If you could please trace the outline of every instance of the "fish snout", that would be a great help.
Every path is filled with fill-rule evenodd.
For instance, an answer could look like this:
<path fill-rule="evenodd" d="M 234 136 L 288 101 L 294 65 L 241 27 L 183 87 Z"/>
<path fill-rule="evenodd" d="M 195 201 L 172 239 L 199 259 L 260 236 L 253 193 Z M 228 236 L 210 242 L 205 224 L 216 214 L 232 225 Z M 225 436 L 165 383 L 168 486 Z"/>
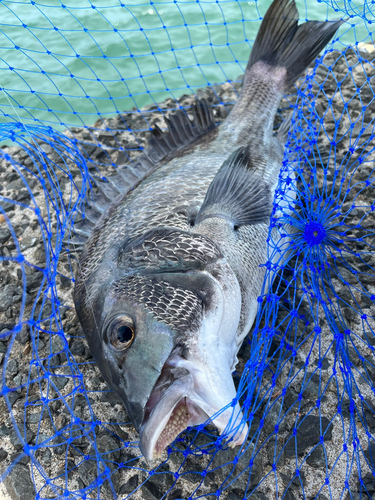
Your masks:
<path fill-rule="evenodd" d="M 230 370 L 227 375 L 230 379 L 223 381 L 223 373 L 221 373 L 221 389 L 218 393 L 217 384 L 210 381 L 211 376 L 199 368 L 199 363 L 174 357 L 167 361 L 146 405 L 144 420 L 139 430 L 141 450 L 146 459 L 151 460 L 160 457 L 169 444 L 173 442 L 177 436 L 187 428 L 207 423 L 213 423 L 218 429 L 220 434 L 224 434 L 226 439 L 230 440 L 230 445 L 235 446 L 243 443 L 247 434 L 247 425 L 243 420 L 242 412 L 238 402 L 234 408 L 231 404 L 236 393 Z"/>

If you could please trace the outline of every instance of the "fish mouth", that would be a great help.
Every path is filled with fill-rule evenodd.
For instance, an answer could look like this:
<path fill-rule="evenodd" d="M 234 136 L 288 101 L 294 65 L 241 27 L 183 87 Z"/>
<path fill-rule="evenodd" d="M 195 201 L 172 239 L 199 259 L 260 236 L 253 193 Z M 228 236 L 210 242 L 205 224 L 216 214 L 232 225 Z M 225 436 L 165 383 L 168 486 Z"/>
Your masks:
<path fill-rule="evenodd" d="M 228 409 L 212 420 L 212 416 L 221 410 L 221 406 L 213 407 L 207 400 L 202 390 L 197 385 L 192 374 L 188 370 L 171 365 L 167 362 L 164 367 L 146 405 L 145 417 L 139 431 L 140 437 L 140 446 L 142 453 L 147 460 L 153 460 L 161 457 L 163 452 L 176 438 L 179 434 L 187 428 L 210 422 L 216 426 L 221 434 L 224 431 L 232 415 L 233 408 Z M 247 423 L 242 423 L 241 431 L 235 435 L 231 445 L 242 444 L 247 434 Z M 235 419 L 242 419 L 242 413 L 237 403 L 237 413 Z"/>

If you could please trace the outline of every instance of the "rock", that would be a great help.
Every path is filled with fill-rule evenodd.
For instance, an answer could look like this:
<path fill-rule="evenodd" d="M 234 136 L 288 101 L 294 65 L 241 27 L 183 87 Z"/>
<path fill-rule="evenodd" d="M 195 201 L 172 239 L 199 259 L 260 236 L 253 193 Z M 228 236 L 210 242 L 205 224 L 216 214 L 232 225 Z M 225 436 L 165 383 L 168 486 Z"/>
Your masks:
<path fill-rule="evenodd" d="M 40 286 L 44 276 L 45 275 L 41 272 L 36 271 L 32 273 L 27 276 L 26 284 L 26 288 L 27 292 L 32 292 L 38 289 L 39 289 Z"/>
<path fill-rule="evenodd" d="M 21 442 L 15 429 L 11 428 L 9 436 L 10 436 L 10 440 L 13 445 L 16 449 L 20 449 L 23 447 L 23 443 Z M 23 426 L 19 429 L 22 439 L 26 441 L 26 443 L 30 443 L 33 439 L 34 438 L 34 434 L 32 430 L 28 428 L 26 428 L 26 437 L 24 434 L 24 430 Z"/>
<path fill-rule="evenodd" d="M 166 498 L 166 500 L 183 500 L 183 493 L 182 489 L 178 488 L 174 488 L 173 490 L 169 492 Z M 232 493 L 228 493 L 230 494 L 226 496 L 227 500 L 231 500 L 230 499 L 229 495 Z M 237 500 L 237 497 L 234 499 L 232 500 Z"/>
<path fill-rule="evenodd" d="M 132 476 L 131 476 L 129 480 L 124 483 L 120 488 L 119 491 L 119 495 L 127 495 L 133 492 L 138 486 L 139 482 L 139 478 L 137 474 L 136 474 Z"/>
<path fill-rule="evenodd" d="M 322 426 L 322 430 L 325 441 L 332 439 L 332 425 L 329 426 L 329 421 L 327 417 L 317 417 L 319 416 L 308 415 L 304 419 L 301 416 L 301 422 L 298 427 L 296 436 L 290 435 L 285 446 L 285 453 L 286 457 L 290 458 L 295 456 L 296 448 L 295 444 L 297 441 L 297 454 L 299 455 L 303 453 L 306 448 L 318 444 L 320 439 L 320 423 Z"/>
<path fill-rule="evenodd" d="M 173 482 L 169 486 L 165 484 L 165 480 L 166 474 L 154 474 L 151 478 L 144 483 L 142 490 L 146 489 L 153 497 L 158 499 L 162 497 L 170 488 Z"/>
<path fill-rule="evenodd" d="M 301 483 L 305 485 L 305 474 L 303 470 L 301 470 L 299 476 L 294 476 L 293 480 L 289 475 L 280 472 L 280 476 L 283 482 L 284 486 L 290 490 L 299 491 L 301 488 Z"/>
<path fill-rule="evenodd" d="M 7 364 L 6 371 L 8 376 L 14 377 L 18 372 L 18 362 L 14 359 L 9 359 Z"/>
<path fill-rule="evenodd" d="M 21 330 L 17 333 L 16 338 L 16 340 L 22 345 L 26 345 L 30 340 L 30 329 L 29 325 L 25 324 L 23 324 Z"/>
<path fill-rule="evenodd" d="M 19 456 L 19 452 L 17 452 L 10 456 L 10 463 L 12 463 L 17 459 L 19 464 L 26 465 L 30 463 L 30 457 L 26 455 L 23 455 L 20 459 Z"/>
<path fill-rule="evenodd" d="M 319 395 L 319 380 L 320 378 L 318 373 L 314 373 L 313 376 L 311 372 L 307 372 L 306 375 L 306 380 L 305 384 L 303 388 L 303 395 L 307 400 L 315 402 Z"/>
<path fill-rule="evenodd" d="M 294 494 L 292 492 L 290 488 L 284 493 L 284 494 L 282 498 L 284 499 L 282 500 L 296 500 L 296 498 Z"/>
<path fill-rule="evenodd" d="M 13 304 L 13 297 L 16 291 L 16 286 L 12 284 L 6 284 L 0 291 L 0 312 L 5 311 Z"/>
<path fill-rule="evenodd" d="M 154 496 L 154 494 L 145 486 L 147 485 L 143 485 L 140 489 L 141 495 L 142 500 L 158 500 L 159 497 Z"/>
<path fill-rule="evenodd" d="M 0 229 L 0 244 L 4 244 L 11 236 L 11 233 L 8 227 L 3 227 L 1 228 Z"/>
<path fill-rule="evenodd" d="M 122 405 L 123 403 L 119 396 L 113 391 L 112 390 L 108 390 L 108 391 L 103 392 L 101 396 L 101 402 L 108 402 L 112 405 L 110 406 L 115 406 L 116 404 L 120 404 Z"/>
<path fill-rule="evenodd" d="M 325 357 L 320 361 L 321 363 L 321 369 L 323 370 L 327 370 L 329 368 L 330 364 L 329 360 Z M 316 360 L 314 364 L 317 366 L 319 366 L 319 360 Z"/>
<path fill-rule="evenodd" d="M 8 395 L 9 401 L 11 406 L 13 407 L 13 406 L 17 400 L 21 397 L 21 394 L 20 394 L 16 392 L 10 392 Z"/>
<path fill-rule="evenodd" d="M 0 462 L 4 461 L 8 455 L 8 453 L 2 448 L 0 448 Z"/>
<path fill-rule="evenodd" d="M 290 385 L 287 389 L 286 394 L 284 400 L 284 405 L 286 409 L 288 409 L 293 405 L 297 405 L 298 403 L 298 394 L 295 389 L 291 386 Z"/>
<path fill-rule="evenodd" d="M 368 462 L 373 469 L 375 469 L 375 443 L 372 439 L 370 443 L 370 444 L 366 451 L 364 453 L 365 456 L 368 461 Z"/>
<path fill-rule="evenodd" d="M 86 460 L 82 462 L 78 468 L 78 473 L 85 486 L 87 486 L 96 480 L 98 476 L 97 462 L 94 460 Z"/>
<path fill-rule="evenodd" d="M 375 493 L 375 478 L 373 475 L 369 474 L 367 474 L 367 475 L 363 477 L 363 482 L 367 492 L 371 494 L 372 498 L 374 498 L 373 494 Z"/>
<path fill-rule="evenodd" d="M 278 468 L 284 465 L 285 461 L 285 453 L 283 449 L 284 444 L 282 439 L 278 436 L 270 436 L 267 445 L 266 443 L 267 456 L 268 460 L 271 464 L 276 463 Z M 277 437 L 276 450 L 275 447 L 275 437 Z"/>
<path fill-rule="evenodd" d="M 323 447 L 320 445 L 315 448 L 307 458 L 307 463 L 313 467 L 318 468 L 324 468 L 326 464 L 325 460 L 325 456 Z"/>
<path fill-rule="evenodd" d="M 96 445 L 99 453 L 103 454 L 103 457 L 107 460 L 119 461 L 121 452 L 122 443 L 110 434 L 109 433 L 105 433 L 98 436 L 96 440 Z"/>
<path fill-rule="evenodd" d="M 13 468 L 8 476 L 4 480 L 4 482 L 7 492 L 12 500 L 23 500 L 35 498 L 36 491 L 32 482 L 30 474 L 29 468 L 24 465 L 20 464 L 16 464 Z"/>
<path fill-rule="evenodd" d="M 66 386 L 69 381 L 69 377 L 55 376 L 52 380 L 58 390 L 60 391 Z"/>
<path fill-rule="evenodd" d="M 71 346 L 70 345 L 70 350 L 73 356 L 83 356 L 85 352 L 85 346 L 84 342 L 80 339 L 75 339 Z"/>
<path fill-rule="evenodd" d="M 280 424 L 282 422 L 283 416 L 285 412 L 282 408 L 282 400 L 280 399 L 273 403 L 271 407 L 264 412 L 265 415 L 264 420 L 264 430 L 268 435 L 275 431 L 275 426 Z"/>
<path fill-rule="evenodd" d="M 28 235 L 23 237 L 19 243 L 20 249 L 22 251 L 32 247 L 36 245 L 40 238 L 39 238 L 36 236 L 32 235 Z"/>
<path fill-rule="evenodd" d="M 219 482 L 227 481 L 229 482 L 236 478 L 235 482 L 236 486 L 245 490 L 248 488 L 248 481 L 250 475 L 250 485 L 253 486 L 259 482 L 263 474 L 262 458 L 258 452 L 257 456 L 254 452 L 254 445 L 250 444 L 238 457 L 238 448 L 230 448 L 219 450 L 213 459 L 209 469 L 212 472 L 209 472 L 211 478 L 215 478 Z M 238 460 L 237 464 L 233 467 L 234 461 Z"/>
<path fill-rule="evenodd" d="M 69 278 L 61 275 L 60 277 L 60 281 L 62 289 L 66 289 L 70 288 L 72 284 L 72 280 Z"/>

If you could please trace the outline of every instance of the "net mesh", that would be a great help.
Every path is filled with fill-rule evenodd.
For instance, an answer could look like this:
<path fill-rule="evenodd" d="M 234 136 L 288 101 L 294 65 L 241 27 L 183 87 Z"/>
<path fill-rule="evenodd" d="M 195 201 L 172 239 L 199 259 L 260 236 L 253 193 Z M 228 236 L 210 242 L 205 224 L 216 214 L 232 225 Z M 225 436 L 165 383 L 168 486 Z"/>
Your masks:
<path fill-rule="evenodd" d="M 265 284 L 255 325 L 241 348 L 234 378 L 241 405 L 250 430 L 245 445 L 231 449 L 225 440 L 212 425 L 186 429 L 168 449 L 164 459 L 152 464 L 145 462 L 138 447 L 138 437 L 116 395 L 106 385 L 92 357 L 74 311 L 72 296 L 78 253 L 69 243 L 94 180 L 112 175 L 119 166 L 132 162 L 147 143 L 148 131 L 155 125 L 166 128 L 165 116 L 177 109 L 190 109 L 198 95 L 211 102 L 217 124 L 224 120 L 237 98 L 249 52 L 262 16 L 271 2 L 209 1 L 139 2 L 119 3 L 51 0 L 47 3 L 0 1 L 1 49 L 0 137 L 3 145 L 0 151 L 0 388 L 0 476 L 11 498 L 194 499 L 203 497 L 235 499 L 366 499 L 375 496 L 375 416 L 374 385 L 375 241 L 374 102 L 375 48 L 372 43 L 373 1 L 300 1 L 300 19 L 348 18 L 333 42 L 282 101 L 274 127 L 293 112 L 271 223 Z M 281 236 L 275 245 L 275 231 Z"/>

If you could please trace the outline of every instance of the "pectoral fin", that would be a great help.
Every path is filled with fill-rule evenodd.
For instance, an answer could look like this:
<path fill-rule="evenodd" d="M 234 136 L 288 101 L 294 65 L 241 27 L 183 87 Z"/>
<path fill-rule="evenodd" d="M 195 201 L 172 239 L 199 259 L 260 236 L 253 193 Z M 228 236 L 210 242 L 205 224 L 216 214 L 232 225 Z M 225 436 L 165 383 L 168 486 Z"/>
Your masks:
<path fill-rule="evenodd" d="M 271 190 L 254 166 L 249 154 L 248 148 L 240 148 L 231 155 L 223 164 L 210 185 L 203 203 L 195 221 L 196 224 L 208 218 L 217 217 L 226 219 L 233 224 L 234 228 L 244 225 L 251 225 L 263 223 L 268 223 L 272 212 L 272 197 Z"/>

